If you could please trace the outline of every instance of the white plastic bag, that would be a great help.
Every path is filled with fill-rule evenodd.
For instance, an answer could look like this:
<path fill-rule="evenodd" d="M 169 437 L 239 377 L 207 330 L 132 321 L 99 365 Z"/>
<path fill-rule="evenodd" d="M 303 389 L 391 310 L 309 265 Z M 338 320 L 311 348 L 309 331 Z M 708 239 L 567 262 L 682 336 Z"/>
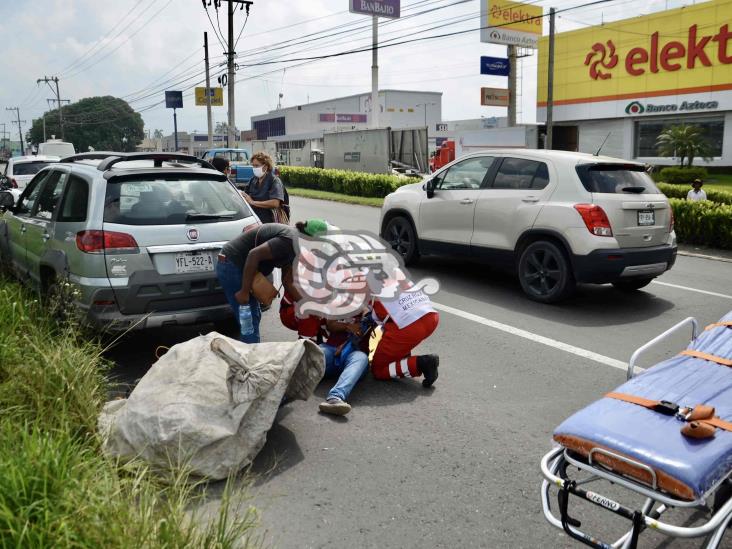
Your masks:
<path fill-rule="evenodd" d="M 265 444 L 267 431 L 271 428 L 283 397 L 307 400 L 324 374 L 324 357 L 319 347 L 307 340 L 249 345 L 215 333 L 211 333 L 174 346 L 156 362 L 138 384 L 128 399 L 107 402 L 99 418 L 99 427 L 105 439 L 105 452 L 127 459 L 140 457 L 157 466 L 168 467 L 184 464 L 196 475 L 213 479 L 222 479 L 248 465 Z"/>

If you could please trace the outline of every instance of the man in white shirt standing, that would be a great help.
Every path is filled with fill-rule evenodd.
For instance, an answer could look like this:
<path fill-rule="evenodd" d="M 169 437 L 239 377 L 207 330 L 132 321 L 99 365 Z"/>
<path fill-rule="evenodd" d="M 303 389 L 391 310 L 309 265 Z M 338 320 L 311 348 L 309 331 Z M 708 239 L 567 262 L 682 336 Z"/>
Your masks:
<path fill-rule="evenodd" d="M 692 184 L 692 189 L 688 192 L 687 196 L 687 200 L 694 201 L 700 201 L 707 200 L 706 192 L 702 190 L 703 182 L 699 179 L 695 179 Z"/>

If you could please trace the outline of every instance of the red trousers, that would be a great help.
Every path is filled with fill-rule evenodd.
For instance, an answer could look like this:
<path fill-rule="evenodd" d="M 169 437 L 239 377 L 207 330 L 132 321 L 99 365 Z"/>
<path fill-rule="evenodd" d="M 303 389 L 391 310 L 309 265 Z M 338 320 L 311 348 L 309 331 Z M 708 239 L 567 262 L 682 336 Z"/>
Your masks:
<path fill-rule="evenodd" d="M 378 345 L 372 361 L 372 373 L 376 379 L 385 380 L 393 378 L 410 377 L 420 377 L 422 373 L 417 366 L 417 356 L 410 356 L 412 350 L 421 342 L 431 335 L 437 327 L 439 322 L 439 315 L 435 311 L 426 315 L 403 329 L 399 329 L 393 321 L 388 321 L 384 326 L 384 333 Z"/>

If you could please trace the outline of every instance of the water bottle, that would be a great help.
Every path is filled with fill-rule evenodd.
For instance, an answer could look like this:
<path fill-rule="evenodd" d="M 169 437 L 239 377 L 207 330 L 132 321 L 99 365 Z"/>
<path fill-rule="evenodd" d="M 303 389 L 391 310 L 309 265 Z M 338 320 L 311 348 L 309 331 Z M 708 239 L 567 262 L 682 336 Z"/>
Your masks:
<path fill-rule="evenodd" d="M 254 326 L 252 313 L 249 305 L 239 305 L 239 318 L 241 334 L 243 336 L 251 336 L 254 332 Z"/>

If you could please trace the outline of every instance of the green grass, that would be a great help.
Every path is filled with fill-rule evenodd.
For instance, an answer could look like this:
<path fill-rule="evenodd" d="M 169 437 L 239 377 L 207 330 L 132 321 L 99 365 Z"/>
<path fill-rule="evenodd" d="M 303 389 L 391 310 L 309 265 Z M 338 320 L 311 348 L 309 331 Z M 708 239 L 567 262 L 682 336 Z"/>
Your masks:
<path fill-rule="evenodd" d="M 704 189 L 709 189 L 730 192 L 732 192 L 732 174 L 714 174 L 709 174 L 709 175 L 703 186 Z"/>
<path fill-rule="evenodd" d="M 99 345 L 82 337 L 72 322 L 58 323 L 35 298 L 18 285 L 0 276 L 0 547 L 159 548 L 232 548 L 253 545 L 257 512 L 246 503 L 240 491 L 235 497 L 228 484 L 213 520 L 204 520 L 194 509 L 207 499 L 205 485 L 196 482 L 183 470 L 155 474 L 142 462 L 120 463 L 102 454 L 102 442 L 97 433 L 97 418 L 108 389 L 104 376 L 107 367 Z"/>
<path fill-rule="evenodd" d="M 375 207 L 382 207 L 384 198 L 354 196 L 332 192 L 301 188 L 294 187 L 288 187 L 288 193 L 293 196 L 298 196 L 308 198 L 332 201 L 351 204 Z"/>

